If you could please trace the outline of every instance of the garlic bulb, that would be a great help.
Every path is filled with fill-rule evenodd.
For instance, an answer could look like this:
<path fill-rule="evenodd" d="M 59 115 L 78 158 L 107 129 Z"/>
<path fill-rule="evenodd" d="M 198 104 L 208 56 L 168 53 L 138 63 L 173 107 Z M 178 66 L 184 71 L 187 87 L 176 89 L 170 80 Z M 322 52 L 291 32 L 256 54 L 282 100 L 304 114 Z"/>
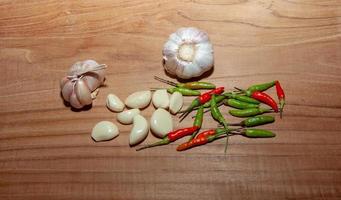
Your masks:
<path fill-rule="evenodd" d="M 96 96 L 98 92 L 97 88 L 104 82 L 106 64 L 99 64 L 93 60 L 86 60 L 84 61 L 77 62 L 73 65 L 72 65 L 66 77 L 63 78 L 60 83 L 62 96 L 64 100 L 70 103 L 72 107 L 79 109 L 83 107 L 92 103 L 92 101 Z"/>
<path fill-rule="evenodd" d="M 214 60 L 213 51 L 213 47 L 209 40 L 208 35 L 204 32 L 198 29 L 193 27 L 187 28 L 180 28 L 174 33 L 170 35 L 168 40 L 165 44 L 163 50 L 163 58 L 165 62 L 164 67 L 166 71 L 181 78 L 186 79 L 199 76 L 213 67 Z"/>

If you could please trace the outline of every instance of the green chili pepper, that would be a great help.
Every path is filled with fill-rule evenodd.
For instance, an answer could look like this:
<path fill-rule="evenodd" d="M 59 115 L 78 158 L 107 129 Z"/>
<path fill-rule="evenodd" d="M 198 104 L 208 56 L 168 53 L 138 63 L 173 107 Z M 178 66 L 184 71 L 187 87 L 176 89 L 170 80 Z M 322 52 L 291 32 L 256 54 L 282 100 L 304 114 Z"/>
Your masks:
<path fill-rule="evenodd" d="M 223 101 L 226 97 L 222 95 L 218 95 L 220 96 L 216 96 L 216 98 L 217 106 L 220 107 L 223 103 Z M 202 105 L 205 108 L 210 108 L 211 100 Z M 183 113 L 187 111 L 185 110 L 181 111 L 177 112 L 179 113 Z M 195 108 L 192 110 L 197 110 L 201 107 L 200 106 Z M 205 113 L 209 111 L 211 110 L 209 109 L 204 112 Z M 192 118 L 194 118 L 193 116 Z"/>
<path fill-rule="evenodd" d="M 228 130 L 228 126 L 226 121 L 222 114 L 221 113 L 217 105 L 216 99 L 216 95 L 212 95 L 211 102 L 211 114 L 213 118 L 224 126 L 225 130 Z M 224 151 L 226 154 L 228 142 L 228 138 L 229 138 L 227 134 L 226 144 L 225 145 L 225 149 Z"/>
<path fill-rule="evenodd" d="M 223 101 L 226 97 L 223 95 L 218 95 L 220 96 L 216 96 L 216 103 L 218 104 Z M 211 99 L 210 101 L 205 103 L 203 106 L 205 108 L 209 108 L 211 105 Z"/>
<path fill-rule="evenodd" d="M 196 131 L 191 135 L 190 140 L 194 138 L 202 126 L 203 121 L 204 107 L 202 106 L 201 105 L 197 111 L 193 125 L 194 126 L 198 127 L 198 130 Z"/>
<path fill-rule="evenodd" d="M 272 116 L 262 115 L 264 116 L 257 116 L 248 118 L 244 120 L 239 123 L 231 124 L 228 125 L 232 126 L 239 126 L 248 127 L 252 127 L 265 124 L 274 122 L 275 120 L 276 119 Z"/>
<path fill-rule="evenodd" d="M 253 85 L 249 87 L 246 91 L 250 93 L 251 94 L 255 91 L 264 91 L 274 86 L 275 86 L 276 81 L 272 81 L 270 82 L 259 84 Z M 248 96 L 250 96 L 249 94 Z"/>
<path fill-rule="evenodd" d="M 169 88 L 168 87 L 167 92 L 172 94 L 177 91 L 178 93 L 179 91 L 182 95 L 187 96 L 199 96 L 201 94 L 200 91 L 188 89 L 186 88 L 173 87 L 175 88 Z"/>
<path fill-rule="evenodd" d="M 197 127 L 201 128 L 203 120 L 203 115 L 204 111 L 203 113 L 204 109 L 203 106 L 200 106 L 198 110 L 197 111 L 193 125 L 193 126 L 197 126 Z"/>
<path fill-rule="evenodd" d="M 191 89 L 195 90 L 200 89 L 214 89 L 217 87 L 213 84 L 208 82 L 195 82 L 179 83 L 175 83 L 175 82 L 164 79 L 157 76 L 154 76 L 154 80 L 155 79 L 159 81 L 176 87 L 183 88 Z"/>
<path fill-rule="evenodd" d="M 193 90 L 200 89 L 214 89 L 217 87 L 213 84 L 208 82 L 189 82 L 187 83 L 178 83 L 177 86 L 178 87 L 186 88 L 191 89 L 195 89 Z"/>
<path fill-rule="evenodd" d="M 249 117 L 254 116 L 268 112 L 269 112 L 272 110 L 268 108 L 248 108 L 250 109 L 238 110 L 229 110 L 229 112 L 232 116 L 239 117 Z"/>
<path fill-rule="evenodd" d="M 270 131 L 261 129 L 246 129 L 242 132 L 242 136 L 243 135 L 247 137 L 258 138 L 262 138 L 275 137 L 276 135 L 276 134 Z"/>
<path fill-rule="evenodd" d="M 259 104 L 261 103 L 257 100 L 247 96 L 235 94 L 236 93 L 225 93 L 224 95 L 228 97 L 228 98 L 232 98 L 243 102 L 255 104 Z"/>
<path fill-rule="evenodd" d="M 243 102 L 235 99 L 226 99 L 225 101 L 224 99 L 224 104 L 228 106 L 229 106 L 240 109 L 254 108 L 258 108 L 259 106 L 260 105 Z"/>

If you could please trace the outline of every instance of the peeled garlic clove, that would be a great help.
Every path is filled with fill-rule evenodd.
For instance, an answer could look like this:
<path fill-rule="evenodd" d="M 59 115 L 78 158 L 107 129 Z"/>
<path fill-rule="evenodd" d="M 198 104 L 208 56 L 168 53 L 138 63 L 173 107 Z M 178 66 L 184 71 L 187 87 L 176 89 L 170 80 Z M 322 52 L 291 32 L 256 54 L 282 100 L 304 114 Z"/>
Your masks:
<path fill-rule="evenodd" d="M 167 90 L 163 89 L 161 90 L 156 90 L 153 94 L 152 101 L 153 105 L 157 108 L 162 108 L 167 109 L 169 106 L 169 98 Z"/>
<path fill-rule="evenodd" d="M 128 107 L 133 108 L 143 108 L 149 105 L 149 104 L 151 100 L 151 91 L 138 91 L 140 92 L 136 92 L 130 95 L 126 98 L 125 103 Z"/>
<path fill-rule="evenodd" d="M 89 89 L 83 80 L 78 80 L 75 86 L 75 92 L 77 97 L 79 101 L 83 106 L 88 105 L 92 103 L 91 93 Z"/>
<path fill-rule="evenodd" d="M 96 141 L 103 141 L 110 140 L 118 136 L 119 135 L 119 131 L 117 126 L 111 122 L 107 121 L 102 121 L 98 123 L 97 123 L 92 130 L 91 137 Z"/>
<path fill-rule="evenodd" d="M 136 115 L 133 120 L 133 127 L 130 133 L 129 142 L 130 145 L 132 146 L 137 144 L 141 142 L 147 137 L 149 130 L 148 122 L 147 121 L 144 117 L 140 115 Z"/>
<path fill-rule="evenodd" d="M 117 119 L 120 123 L 125 124 L 129 124 L 133 123 L 133 119 L 136 115 L 140 114 L 140 110 L 138 109 L 129 109 L 131 110 L 127 110 L 122 112 L 118 114 L 117 115 Z"/>
<path fill-rule="evenodd" d="M 169 109 L 172 114 L 175 114 L 180 111 L 183 105 L 183 96 L 182 94 L 178 92 L 175 92 L 171 95 L 170 100 Z"/>
<path fill-rule="evenodd" d="M 154 134 L 159 137 L 162 138 L 168 134 L 169 132 L 173 130 L 173 123 L 172 118 L 169 112 L 162 108 L 158 108 L 152 115 L 151 119 L 150 120 L 151 126 L 151 130 L 153 133 Z"/>
<path fill-rule="evenodd" d="M 106 104 L 108 108 L 112 111 L 117 112 L 122 112 L 125 106 L 121 100 L 115 95 L 113 94 L 109 94 L 107 97 L 107 99 Z"/>
<path fill-rule="evenodd" d="M 83 107 L 83 106 L 78 99 L 75 92 L 73 91 L 70 97 L 70 102 L 71 106 L 77 109 L 79 109 Z"/>
<path fill-rule="evenodd" d="M 70 81 L 69 81 L 67 82 L 63 85 L 62 92 L 62 96 L 65 101 L 70 102 L 70 97 L 73 91 L 73 84 L 75 84 Z"/>

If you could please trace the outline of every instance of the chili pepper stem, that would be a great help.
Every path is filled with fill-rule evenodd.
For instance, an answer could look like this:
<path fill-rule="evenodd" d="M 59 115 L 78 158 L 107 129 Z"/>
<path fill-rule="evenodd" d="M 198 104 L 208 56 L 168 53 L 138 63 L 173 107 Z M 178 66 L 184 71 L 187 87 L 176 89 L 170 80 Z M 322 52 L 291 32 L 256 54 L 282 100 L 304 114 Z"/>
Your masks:
<path fill-rule="evenodd" d="M 146 145 L 135 150 L 138 151 L 142 150 L 144 149 L 153 147 L 157 146 L 166 145 L 170 143 L 170 142 L 168 138 L 164 138 L 166 139 L 163 139 L 157 142 L 152 144 Z"/>
<path fill-rule="evenodd" d="M 195 137 L 199 131 L 198 129 L 197 131 L 196 131 L 193 133 L 188 141 L 191 141 L 194 137 L 195 139 Z"/>
<path fill-rule="evenodd" d="M 280 105 L 280 111 L 279 109 L 280 113 L 280 118 L 282 119 L 284 104 L 285 106 L 285 100 L 283 99 L 281 99 L 279 103 Z"/>
<path fill-rule="evenodd" d="M 218 103 L 217 107 L 218 106 L 219 107 L 223 105 L 225 103 L 222 102 Z M 207 109 L 203 112 L 206 113 L 212 111 L 209 109 Z M 195 118 L 195 116 L 192 116 L 192 118 Z"/>
<path fill-rule="evenodd" d="M 164 83 L 168 84 L 172 86 L 175 86 L 176 88 L 177 84 L 175 82 L 169 81 L 165 79 L 163 79 L 157 76 L 154 76 L 154 79 Z"/>
<path fill-rule="evenodd" d="M 229 123 L 226 125 L 231 126 L 242 126 L 242 124 L 240 123 Z M 223 125 L 219 124 L 218 127 L 225 127 Z"/>
<path fill-rule="evenodd" d="M 150 88 L 151 91 L 159 90 L 163 89 L 167 89 L 165 88 Z"/>
<path fill-rule="evenodd" d="M 224 129 L 225 129 L 226 137 L 226 141 L 224 149 L 224 152 L 226 155 L 227 149 L 229 138 L 228 131 L 228 127 L 227 123 L 223 123 Z"/>
<path fill-rule="evenodd" d="M 182 122 L 187 116 L 191 111 L 193 108 L 189 109 L 187 109 L 187 112 L 185 112 L 178 117 L 180 118 L 179 122 Z"/>
<path fill-rule="evenodd" d="M 237 87 L 233 87 L 240 92 L 244 92 L 246 91 L 242 89 Z"/>

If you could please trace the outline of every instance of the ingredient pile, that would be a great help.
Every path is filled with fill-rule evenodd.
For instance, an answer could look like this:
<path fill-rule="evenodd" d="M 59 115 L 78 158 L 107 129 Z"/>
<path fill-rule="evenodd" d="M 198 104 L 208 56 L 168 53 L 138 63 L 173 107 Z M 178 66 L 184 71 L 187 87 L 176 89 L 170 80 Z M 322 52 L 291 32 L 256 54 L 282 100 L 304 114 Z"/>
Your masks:
<path fill-rule="evenodd" d="M 136 92 L 128 96 L 123 103 L 116 95 L 110 93 L 107 97 L 107 107 L 114 112 L 119 112 L 116 119 L 122 124 L 133 124 L 130 134 L 129 141 L 130 146 L 136 146 L 145 140 L 148 134 L 150 129 L 153 134 L 162 139 L 155 143 L 146 145 L 135 149 L 138 151 L 148 148 L 169 144 L 181 138 L 188 136 L 188 141 L 178 146 L 176 151 L 183 151 L 191 148 L 209 143 L 219 139 L 226 138 L 225 151 L 226 152 L 229 136 L 240 135 L 251 138 L 267 138 L 274 137 L 275 133 L 267 130 L 254 128 L 254 127 L 274 122 L 275 118 L 270 115 L 264 115 L 264 113 L 280 113 L 281 118 L 285 102 L 285 95 L 279 81 L 273 81 L 261 84 L 252 85 L 246 89 L 235 88 L 235 91 L 224 91 L 224 87 L 216 87 L 214 84 L 206 82 L 198 82 L 176 83 L 158 77 L 154 79 L 173 86 L 167 89 L 159 88 L 152 89 L 153 93 L 149 90 Z M 105 121 L 97 123 L 92 132 L 92 138 L 96 141 L 108 140 L 118 136 L 118 131 L 117 126 L 110 122 Z M 180 122 L 186 118 L 191 112 L 195 112 L 192 126 L 173 130 L 173 123 L 171 114 L 175 115 L 179 114 Z M 201 131 L 205 112 L 210 112 L 213 119 L 218 122 L 217 128 Z M 227 106 L 231 108 L 228 112 L 231 115 L 238 118 L 246 118 L 237 123 L 231 123 L 226 120 L 224 116 L 225 113 L 220 110 L 220 106 Z M 147 107 L 151 101 L 156 109 L 152 115 L 149 123 L 141 114 L 140 109 Z M 197 96 L 186 109 L 181 110 L 184 101 L 183 96 Z M 264 91 L 274 87 L 276 88 L 279 106 L 275 100 Z M 124 111 L 125 105 L 131 109 Z"/>
<path fill-rule="evenodd" d="M 151 90 L 139 91 L 129 95 L 123 103 L 116 94 L 108 94 L 106 104 L 109 110 L 117 113 L 117 121 L 125 125 L 133 124 L 129 137 L 129 143 L 131 147 L 139 145 L 146 139 L 150 130 L 155 136 L 161 139 L 156 143 L 145 145 L 136 149 L 138 151 L 148 148 L 169 144 L 181 138 L 188 136 L 188 141 L 178 146 L 176 151 L 182 151 L 212 142 L 222 138 L 226 138 L 225 153 L 227 149 L 229 136 L 240 135 L 251 138 L 267 138 L 274 137 L 276 133 L 266 130 L 253 127 L 275 122 L 275 117 L 264 113 L 280 113 L 281 119 L 285 102 L 285 95 L 279 81 L 273 81 L 261 84 L 252 85 L 246 89 L 235 87 L 233 91 L 225 91 L 224 87 L 207 82 L 192 82 L 178 83 L 154 76 L 157 81 L 173 86 L 169 88 L 151 88 Z M 200 76 L 214 67 L 213 46 L 205 32 L 193 27 L 179 29 L 170 35 L 162 51 L 165 71 L 182 79 L 187 79 Z M 98 63 L 93 60 L 86 60 L 75 63 L 61 82 L 61 95 L 65 103 L 77 110 L 92 104 L 98 94 L 99 88 L 105 80 L 105 71 L 107 65 Z M 119 129 L 115 124 L 109 121 L 101 121 L 94 126 L 91 135 L 96 142 L 111 140 L 119 135 Z M 172 115 L 179 115 L 180 123 L 194 111 L 193 126 L 174 130 Z M 207 130 L 202 127 L 205 112 L 210 112 L 212 117 L 218 124 L 213 129 Z M 238 118 L 246 118 L 236 123 L 229 122 L 224 118 L 225 113 L 220 110 L 221 106 L 227 106 L 232 108 L 227 113 Z M 139 110 L 146 108 L 151 102 L 156 109 L 153 113 L 149 123 Z M 197 96 L 187 108 L 183 109 L 184 96 Z M 270 96 L 265 91 L 273 87 L 277 90 L 278 103 Z"/>

